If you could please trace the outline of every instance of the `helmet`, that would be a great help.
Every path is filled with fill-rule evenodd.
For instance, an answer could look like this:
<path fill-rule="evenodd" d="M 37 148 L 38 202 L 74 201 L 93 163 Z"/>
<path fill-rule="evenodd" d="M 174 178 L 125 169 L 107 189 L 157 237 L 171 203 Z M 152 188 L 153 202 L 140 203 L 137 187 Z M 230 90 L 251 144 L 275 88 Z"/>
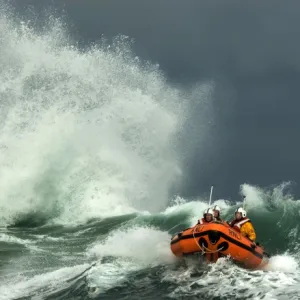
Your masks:
<path fill-rule="evenodd" d="M 206 214 L 210 214 L 213 215 L 213 210 L 211 208 L 207 208 L 209 209 L 204 210 L 203 214 L 204 218 Z"/>
<path fill-rule="evenodd" d="M 235 213 L 239 212 L 240 213 L 241 213 L 243 218 L 245 218 L 247 214 L 246 210 L 245 210 L 241 207 L 239 207 L 239 208 L 235 210 Z"/>
<path fill-rule="evenodd" d="M 211 209 L 218 211 L 220 214 L 221 210 L 220 207 L 217 205 L 216 205 Z"/>

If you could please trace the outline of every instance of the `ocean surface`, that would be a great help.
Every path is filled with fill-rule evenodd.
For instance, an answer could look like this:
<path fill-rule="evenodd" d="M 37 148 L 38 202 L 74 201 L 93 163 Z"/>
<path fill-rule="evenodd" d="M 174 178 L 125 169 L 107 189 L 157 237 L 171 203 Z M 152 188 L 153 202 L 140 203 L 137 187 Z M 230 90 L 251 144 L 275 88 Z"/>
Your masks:
<path fill-rule="evenodd" d="M 157 65 L 142 61 L 131 52 L 130 41 L 124 37 L 117 37 L 110 45 L 105 40 L 86 49 L 80 49 L 69 36 L 62 23 L 50 17 L 48 25 L 36 31 L 30 24 L 14 18 L 6 11 L 0 11 L 0 250 L 0 299 L 269 299 L 300 299 L 299 242 L 300 203 L 289 192 L 289 182 L 266 189 L 241 183 L 240 190 L 246 197 L 246 208 L 256 230 L 257 239 L 272 257 L 267 269 L 251 271 L 240 268 L 224 257 L 215 264 L 202 264 L 195 258 L 183 260 L 177 259 L 170 250 L 170 240 L 173 234 L 195 224 L 208 204 L 206 198 L 185 199 L 173 193 L 180 181 L 182 165 L 189 152 L 182 144 L 183 127 L 191 111 L 188 100 L 196 94 L 206 100 L 212 86 L 205 85 L 187 91 L 170 85 Z M 213 199 L 222 209 L 222 217 L 230 221 L 239 200 Z M 198 133 L 205 139 L 205 133 Z"/>
<path fill-rule="evenodd" d="M 235 265 L 227 259 L 221 259 L 215 264 L 201 264 L 197 258 L 189 258 L 184 261 L 175 258 L 170 250 L 170 238 L 174 233 L 195 223 L 198 215 L 208 204 L 201 201 L 186 202 L 182 199 L 178 199 L 165 210 L 159 213 L 141 213 L 121 214 L 117 216 L 94 218 L 80 224 L 59 224 L 54 222 L 41 225 L 34 224 L 38 219 L 37 215 L 32 215 L 9 227 L 2 227 L 0 234 L 1 249 L 0 254 L 1 272 L 0 299 L 187 299 L 299 299 L 300 291 L 299 252 L 299 233 L 298 229 L 299 207 L 298 202 L 283 196 L 279 188 L 267 194 L 251 186 L 242 186 L 249 195 L 249 214 L 254 224 L 259 240 L 272 256 L 268 267 L 264 270 L 249 271 Z M 214 201 L 224 209 L 224 216 L 230 219 L 235 206 L 230 205 L 223 200 Z"/>

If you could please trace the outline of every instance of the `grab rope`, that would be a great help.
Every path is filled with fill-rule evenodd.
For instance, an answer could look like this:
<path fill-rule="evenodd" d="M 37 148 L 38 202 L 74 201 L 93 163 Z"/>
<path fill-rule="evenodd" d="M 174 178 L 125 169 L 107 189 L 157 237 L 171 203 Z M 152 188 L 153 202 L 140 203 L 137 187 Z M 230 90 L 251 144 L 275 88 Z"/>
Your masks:
<path fill-rule="evenodd" d="M 203 245 L 202 245 L 204 249 L 205 247 L 206 251 L 207 249 L 209 253 L 216 253 L 222 250 L 224 247 L 221 247 L 221 248 L 214 251 L 207 248 Z"/>
<path fill-rule="evenodd" d="M 203 244 L 201 245 L 205 250 L 202 249 L 197 241 L 195 237 L 195 229 L 199 226 L 195 226 L 193 230 L 193 237 L 195 242 L 201 251 L 202 253 L 202 255 L 206 253 L 216 253 L 220 251 L 225 247 L 222 246 L 221 248 L 214 251 L 215 250 L 211 250 L 205 247 Z"/>
<path fill-rule="evenodd" d="M 205 252 L 200 246 L 195 237 L 195 229 L 199 226 L 195 226 L 193 230 L 193 237 L 195 242 L 201 251 L 202 253 L 202 256 Z"/>

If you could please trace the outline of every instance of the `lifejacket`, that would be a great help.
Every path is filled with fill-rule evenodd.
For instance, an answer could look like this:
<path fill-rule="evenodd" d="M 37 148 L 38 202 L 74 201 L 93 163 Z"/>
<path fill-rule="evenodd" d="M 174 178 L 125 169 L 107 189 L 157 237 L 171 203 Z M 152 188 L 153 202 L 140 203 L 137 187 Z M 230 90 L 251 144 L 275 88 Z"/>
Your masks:
<path fill-rule="evenodd" d="M 241 226 L 246 223 L 249 222 L 251 222 L 249 218 L 244 218 L 240 220 L 233 220 L 230 225 L 233 228 L 237 231 L 240 232 Z"/>

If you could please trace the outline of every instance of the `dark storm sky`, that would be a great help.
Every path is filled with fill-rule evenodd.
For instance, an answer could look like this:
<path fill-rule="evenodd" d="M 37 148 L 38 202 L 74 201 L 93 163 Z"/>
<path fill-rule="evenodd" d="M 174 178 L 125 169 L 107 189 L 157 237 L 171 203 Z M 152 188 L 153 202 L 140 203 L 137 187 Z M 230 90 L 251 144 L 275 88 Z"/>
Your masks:
<path fill-rule="evenodd" d="M 299 184 L 293 188 L 295 194 L 300 195 L 300 175 L 299 171 L 300 161 L 299 121 L 300 105 L 299 99 L 300 77 L 300 1 L 254 0 L 250 1 L 232 0 L 183 1 L 175 0 L 129 0 L 125 1 L 103 0 L 59 0 L 55 1 L 37 0 L 11 0 L 23 15 L 26 7 L 30 4 L 38 11 L 50 6 L 56 9 L 57 15 L 63 7 L 66 16 L 73 25 L 72 30 L 86 43 L 99 39 L 102 34 L 109 38 L 123 33 L 135 39 L 135 53 L 141 57 L 158 63 L 171 81 L 189 83 L 213 79 L 216 83 L 213 100 L 215 124 L 210 129 L 210 138 L 205 142 L 193 143 L 193 156 L 186 163 L 185 172 L 186 178 L 181 191 L 185 196 L 195 196 L 209 190 L 210 183 L 216 184 L 216 197 L 237 199 L 240 184 L 247 182 L 255 185 L 266 186 L 290 180 Z M 192 128 L 197 128 L 197 112 L 190 120 Z"/>

